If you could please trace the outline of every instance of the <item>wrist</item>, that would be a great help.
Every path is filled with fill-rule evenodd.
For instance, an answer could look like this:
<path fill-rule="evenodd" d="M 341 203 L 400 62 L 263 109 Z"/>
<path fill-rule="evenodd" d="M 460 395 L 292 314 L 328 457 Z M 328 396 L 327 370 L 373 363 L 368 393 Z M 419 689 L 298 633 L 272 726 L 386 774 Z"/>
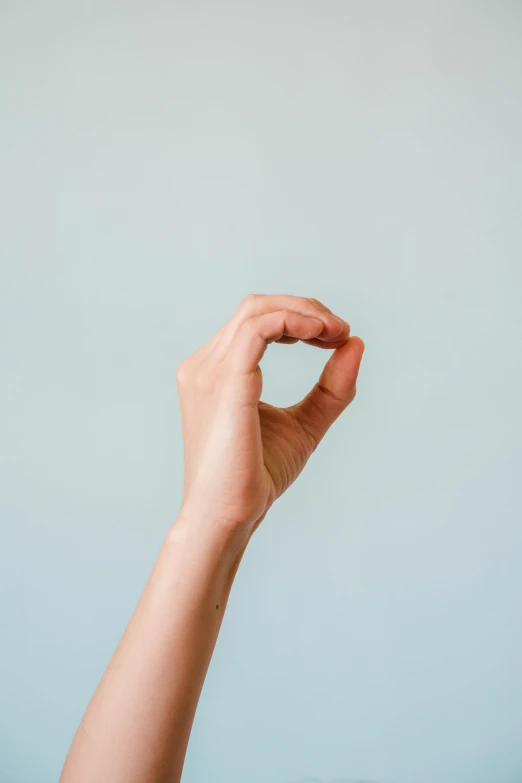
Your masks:
<path fill-rule="evenodd" d="M 230 524 L 229 520 L 210 516 L 206 517 L 182 508 L 176 520 L 166 533 L 165 542 L 168 549 L 181 547 L 190 553 L 209 557 L 220 562 L 234 566 L 243 555 L 251 535 L 251 531 L 245 527 Z"/>

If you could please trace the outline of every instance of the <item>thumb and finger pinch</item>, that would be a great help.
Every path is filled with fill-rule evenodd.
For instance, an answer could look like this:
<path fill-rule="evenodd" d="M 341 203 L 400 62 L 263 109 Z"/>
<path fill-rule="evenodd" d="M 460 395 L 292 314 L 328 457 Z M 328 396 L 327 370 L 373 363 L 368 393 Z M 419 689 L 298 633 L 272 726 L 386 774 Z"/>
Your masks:
<path fill-rule="evenodd" d="M 350 336 L 340 344 L 336 342 L 330 343 L 333 352 L 326 364 L 316 384 L 304 398 L 290 409 L 302 426 L 318 443 L 327 430 L 355 397 L 357 376 L 365 347 L 362 338 Z M 243 325 L 234 342 L 232 358 L 235 369 L 242 374 L 257 373 L 259 364 L 269 343 L 286 339 L 292 342 L 299 340 L 309 343 L 315 342 L 319 337 L 323 328 L 322 322 L 316 318 L 291 310 L 279 310 L 248 319 Z M 329 343 L 322 343 L 326 348 Z"/>
<path fill-rule="evenodd" d="M 365 347 L 363 340 L 355 336 L 350 336 L 342 346 L 336 348 L 326 364 L 317 382 L 306 396 L 299 402 L 289 409 L 297 420 L 310 439 L 315 448 L 333 423 L 353 400 L 356 394 L 356 384 L 360 365 Z"/>

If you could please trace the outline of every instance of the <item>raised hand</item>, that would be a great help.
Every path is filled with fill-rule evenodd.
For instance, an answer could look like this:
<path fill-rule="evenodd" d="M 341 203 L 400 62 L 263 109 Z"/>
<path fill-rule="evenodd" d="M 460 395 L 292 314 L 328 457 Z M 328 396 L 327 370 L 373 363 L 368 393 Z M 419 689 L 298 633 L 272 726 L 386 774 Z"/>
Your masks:
<path fill-rule="evenodd" d="M 185 453 L 185 480 L 181 514 L 205 520 L 217 520 L 227 525 L 254 530 L 272 504 L 297 477 L 329 427 L 354 398 L 359 367 L 364 349 L 364 342 L 358 337 L 350 337 L 350 326 L 317 300 L 287 295 L 249 295 L 241 304 L 237 311 L 209 342 L 182 362 L 178 370 L 178 380 Z M 294 343 L 300 340 L 314 346 L 334 350 L 318 381 L 304 399 L 290 407 L 278 408 L 261 401 L 262 375 L 259 364 L 269 342 Z"/>
<path fill-rule="evenodd" d="M 60 779 L 62 783 L 83 783 L 94 780 L 115 783 L 177 783 L 180 779 L 196 707 L 237 569 L 252 533 L 276 498 L 296 479 L 327 429 L 352 400 L 364 345 L 359 338 L 349 336 L 349 326 L 316 300 L 286 296 L 248 296 L 235 314 L 206 345 L 181 363 L 178 374 L 186 464 L 184 491 L 180 514 L 168 531 L 155 566 L 134 613 L 75 735 Z M 302 401 L 285 409 L 261 403 L 262 379 L 259 363 L 269 342 L 291 343 L 299 341 L 334 350 L 318 381 Z"/>

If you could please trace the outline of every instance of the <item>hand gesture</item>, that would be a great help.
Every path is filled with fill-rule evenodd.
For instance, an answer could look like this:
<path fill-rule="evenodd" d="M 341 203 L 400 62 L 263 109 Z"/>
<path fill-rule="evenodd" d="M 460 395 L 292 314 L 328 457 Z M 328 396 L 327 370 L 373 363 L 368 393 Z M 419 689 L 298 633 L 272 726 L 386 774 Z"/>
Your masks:
<path fill-rule="evenodd" d="M 364 349 L 364 342 L 358 337 L 350 337 L 350 326 L 317 300 L 287 295 L 249 295 L 241 304 L 238 310 L 213 338 L 181 363 L 177 376 L 181 410 L 185 458 L 185 473 L 182 513 L 203 520 L 217 520 L 233 527 L 255 529 L 271 505 L 297 477 L 329 427 L 354 398 L 359 367 Z M 260 362 L 267 347 L 271 342 L 294 343 L 300 340 L 310 345 L 334 350 L 318 381 L 304 399 L 289 407 L 278 408 L 261 401 L 262 377 Z"/>

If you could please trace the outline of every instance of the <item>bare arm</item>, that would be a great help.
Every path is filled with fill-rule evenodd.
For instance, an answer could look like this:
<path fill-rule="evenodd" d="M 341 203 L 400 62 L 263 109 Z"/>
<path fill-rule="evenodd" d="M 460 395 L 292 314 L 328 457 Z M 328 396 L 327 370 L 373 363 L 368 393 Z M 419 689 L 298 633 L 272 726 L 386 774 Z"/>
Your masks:
<path fill-rule="evenodd" d="M 237 568 L 251 536 L 276 498 L 296 479 L 325 432 L 354 397 L 357 374 L 364 347 L 361 339 L 349 336 L 349 327 L 316 300 L 283 295 L 247 297 L 236 313 L 210 341 L 181 364 L 178 375 L 185 453 L 185 483 L 180 515 L 167 534 L 156 563 L 135 612 L 90 703 L 71 745 L 60 783 L 91 783 L 95 780 L 116 783 L 173 783 L 179 782 L 195 712 Z M 284 410 L 260 402 L 262 379 L 259 364 L 268 342 L 292 343 L 298 340 L 334 350 L 317 384 L 301 402 Z"/>

